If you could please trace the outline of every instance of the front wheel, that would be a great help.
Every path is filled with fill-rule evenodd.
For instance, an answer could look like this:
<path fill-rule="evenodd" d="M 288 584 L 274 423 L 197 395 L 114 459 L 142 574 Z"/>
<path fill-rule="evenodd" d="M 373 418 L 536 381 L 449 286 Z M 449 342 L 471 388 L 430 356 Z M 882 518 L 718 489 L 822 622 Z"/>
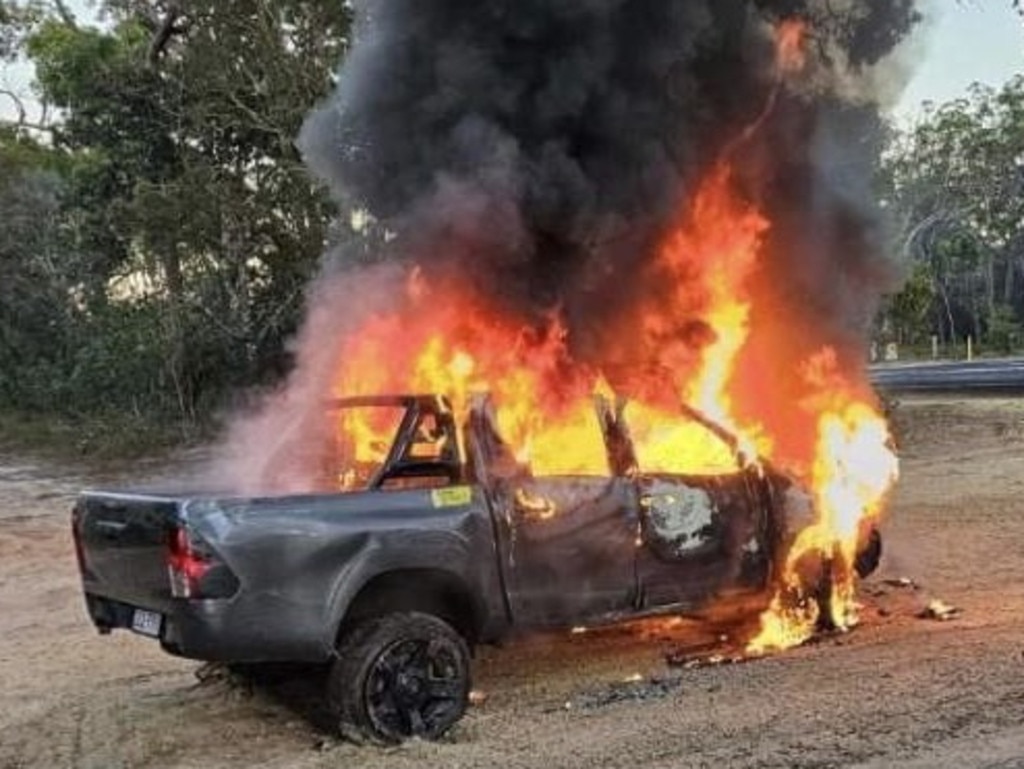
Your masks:
<path fill-rule="evenodd" d="M 416 612 L 401 612 L 363 620 L 342 636 L 338 646 L 338 657 L 329 672 L 328 703 L 337 718 L 343 736 L 395 744 L 411 737 L 438 739 L 461 718 L 466 709 L 470 688 L 470 656 L 466 642 L 449 624 L 434 616 Z"/>
<path fill-rule="evenodd" d="M 879 566 L 882 554 L 882 540 L 881 535 L 877 528 L 871 525 L 868 535 L 858 548 L 854 565 L 857 575 L 862 579 L 872 574 Z"/>
<path fill-rule="evenodd" d="M 826 560 L 822 575 L 813 594 L 813 599 L 818 605 L 818 630 L 835 630 L 836 626 L 832 611 L 832 596 L 834 580 L 840 577 L 835 571 L 835 561 Z M 859 579 L 863 579 L 872 574 L 879 566 L 882 554 L 882 540 L 880 532 L 872 525 L 858 546 L 853 565 L 854 572 Z"/>

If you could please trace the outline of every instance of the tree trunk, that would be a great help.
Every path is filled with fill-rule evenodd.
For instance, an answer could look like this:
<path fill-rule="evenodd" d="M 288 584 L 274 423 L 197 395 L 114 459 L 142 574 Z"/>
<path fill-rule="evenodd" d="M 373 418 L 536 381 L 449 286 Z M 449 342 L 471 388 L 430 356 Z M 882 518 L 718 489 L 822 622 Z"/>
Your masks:
<path fill-rule="evenodd" d="M 986 306 L 985 308 L 987 317 L 990 318 L 994 316 L 996 307 L 996 259 L 994 255 L 989 254 L 986 264 L 985 276 L 986 286 L 985 296 L 986 300 Z"/>
<path fill-rule="evenodd" d="M 936 285 L 942 299 L 948 326 L 948 336 L 945 341 L 951 342 L 955 344 L 957 338 L 956 333 L 956 329 L 947 289 L 944 280 L 936 279 Z"/>
<path fill-rule="evenodd" d="M 223 257 L 227 265 L 226 274 L 231 276 L 228 282 L 230 316 L 229 323 L 234 344 L 241 344 L 244 349 L 244 359 L 247 367 L 246 376 L 250 376 L 255 368 L 256 352 L 254 342 L 256 335 L 254 331 L 247 260 L 247 237 L 244 220 L 229 206 L 225 206 L 221 221 L 221 246 Z"/>
<path fill-rule="evenodd" d="M 1024 314 L 1024 292 L 1013 296 L 1011 300 L 1011 305 L 1020 313 Z M 1022 277 L 1024 277 L 1024 254 L 1017 257 L 1017 270 Z"/>
<path fill-rule="evenodd" d="M 1014 260 L 1008 255 L 1005 259 L 1005 278 L 1003 288 L 1003 298 L 1002 305 L 1012 308 L 1014 296 L 1016 266 Z"/>
<path fill-rule="evenodd" d="M 193 421 L 195 414 L 193 400 L 186 380 L 186 353 L 183 311 L 184 299 L 184 283 L 180 258 L 174 246 L 162 256 L 161 262 L 166 283 L 168 303 L 167 323 L 170 345 L 170 353 L 168 367 L 174 387 L 179 413 L 183 419 Z"/>

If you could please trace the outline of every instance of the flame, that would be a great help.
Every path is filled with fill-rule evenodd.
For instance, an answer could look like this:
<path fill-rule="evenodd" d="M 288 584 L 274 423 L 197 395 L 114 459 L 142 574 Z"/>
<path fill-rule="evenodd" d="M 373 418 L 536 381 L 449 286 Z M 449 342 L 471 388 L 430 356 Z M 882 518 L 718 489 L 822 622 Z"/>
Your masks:
<path fill-rule="evenodd" d="M 336 467 L 329 470 L 344 469 L 336 479 L 338 490 L 351 490 L 362 488 L 376 470 L 385 463 L 395 433 L 402 417 L 402 409 L 374 409 L 361 412 L 350 410 L 337 411 L 334 434 L 336 439 L 332 459 Z"/>
<path fill-rule="evenodd" d="M 768 610 L 762 615 L 760 633 L 748 644 L 748 651 L 758 653 L 789 648 L 808 640 L 823 619 L 833 628 L 845 631 L 858 623 L 855 595 L 855 559 L 864 534 L 881 514 L 886 495 L 898 477 L 898 464 L 886 421 L 867 400 L 859 399 L 838 373 L 835 352 L 827 347 L 809 361 L 804 376 L 825 390 L 808 405 L 819 410 L 816 447 L 810 483 L 817 517 L 814 523 L 800 532 L 791 546 L 782 569 L 780 586 Z M 813 593 L 817 587 L 828 592 L 829 617 L 820 617 L 820 605 Z"/>
<path fill-rule="evenodd" d="M 686 224 L 672 236 L 660 255 L 667 274 L 677 287 L 676 307 L 686 308 L 692 304 L 693 278 L 687 279 L 697 265 L 701 271 L 698 280 L 702 290 L 703 320 L 713 333 L 713 340 L 701 350 L 697 372 L 677 382 L 677 388 L 684 398 L 728 430 L 740 435 L 750 435 L 757 431 L 753 428 L 743 429 L 734 418 L 732 404 L 727 388 L 733 375 L 738 355 L 748 338 L 751 301 L 748 295 L 747 282 L 756 266 L 762 237 L 769 227 L 767 220 L 755 209 L 744 205 L 732 190 L 731 168 L 721 162 L 716 166 L 696 197 L 692 212 Z M 657 325 L 660 319 L 648 318 L 649 325 Z"/>
<path fill-rule="evenodd" d="M 807 359 L 797 375 L 770 372 L 755 363 L 790 355 L 786 328 L 773 337 L 753 336 L 755 319 L 773 316 L 757 276 L 771 222 L 737 191 L 732 169 L 725 160 L 715 165 L 646 270 L 635 279 L 651 291 L 623 316 L 622 336 L 605 357 L 578 358 L 561 314 L 556 308 L 540 319 L 520 314 L 479 293 L 455 273 L 426 274 L 413 268 L 393 310 L 369 318 L 345 340 L 335 384 L 336 395 L 367 395 L 385 392 L 442 393 L 450 398 L 458 414 L 464 414 L 475 392 L 492 393 L 499 431 L 519 462 L 537 475 L 608 475 L 609 461 L 593 404 L 594 393 L 627 396 L 625 414 L 641 471 L 694 475 L 736 472 L 738 460 L 784 466 L 811 489 L 817 520 L 797 535 L 778 569 L 777 591 L 749 648 L 753 653 L 785 648 L 805 641 L 821 621 L 819 603 L 828 606 L 832 626 L 845 629 L 856 622 L 854 560 L 865 526 L 881 514 L 885 494 L 898 474 L 886 427 L 860 371 L 851 373 L 827 344 Z M 353 435 L 369 460 L 378 459 L 383 424 L 339 424 Z M 782 26 L 779 32 L 779 65 L 789 69 L 802 46 L 803 26 Z M 803 400 L 785 402 L 775 379 L 796 380 Z M 559 514 L 555 506 L 536 502 L 536 517 L 542 520 Z M 683 420 L 679 404 L 689 403 L 706 416 Z M 816 601 L 819 583 L 827 585 L 828 601 Z"/>
<path fill-rule="evenodd" d="M 416 268 L 409 274 L 401 309 L 369 320 L 347 342 L 335 383 L 336 395 L 368 395 L 383 392 L 439 392 L 450 396 L 458 412 L 464 412 L 473 392 L 490 392 L 496 404 L 498 428 L 521 462 L 538 475 L 607 475 L 608 460 L 603 443 L 594 439 L 600 433 L 592 397 L 614 391 L 601 372 L 573 360 L 565 327 L 556 311 L 538 325 L 496 310 L 453 278 L 429 278 Z M 713 169 L 683 219 L 658 253 L 653 278 L 672 287 L 665 302 L 642 311 L 640 345 L 648 351 L 658 373 L 621 383 L 632 397 L 626 415 L 641 466 L 651 471 L 701 475 L 736 471 L 738 461 L 732 447 L 702 423 L 680 418 L 679 402 L 689 403 L 738 440 L 741 452 L 748 460 L 767 455 L 772 443 L 758 424 L 741 424 L 734 416 L 729 388 L 739 355 L 748 338 L 751 303 L 745 284 L 757 265 L 760 243 L 769 223 L 733 191 L 731 170 L 724 162 Z M 678 328 L 696 324 L 706 329 L 704 345 L 695 355 L 687 340 L 678 339 Z M 357 434 L 375 436 L 373 427 L 360 425 Z"/>
<path fill-rule="evenodd" d="M 794 18 L 781 21 L 775 29 L 776 47 L 776 67 L 779 72 L 786 75 L 797 74 L 805 69 L 807 62 L 807 52 L 806 47 L 808 32 L 808 25 L 803 19 Z"/>
<path fill-rule="evenodd" d="M 540 475 L 580 474 L 593 475 L 608 474 L 608 461 L 603 444 L 593 438 L 600 433 L 591 397 L 598 385 L 598 376 L 582 367 L 571 365 L 563 326 L 555 315 L 536 327 L 497 312 L 453 279 L 429 279 L 414 269 L 398 308 L 390 314 L 373 317 L 346 340 L 334 389 L 337 396 L 368 395 L 384 392 L 443 393 L 450 398 L 459 414 L 464 414 L 474 392 L 489 392 L 500 407 L 497 413 L 499 431 L 516 453 L 516 458 Z"/>
<path fill-rule="evenodd" d="M 779 569 L 776 594 L 761 617 L 760 630 L 748 644 L 747 652 L 758 653 L 789 648 L 807 641 L 822 624 L 844 631 L 857 624 L 856 583 L 857 550 L 881 513 L 886 495 L 898 476 L 898 465 L 885 419 L 878 412 L 873 394 L 863 381 L 851 382 L 842 375 L 835 350 L 827 344 L 805 362 L 801 376 L 811 395 L 801 405 L 801 410 L 812 417 L 814 440 L 809 474 L 798 464 L 795 472 L 809 483 L 817 519 L 794 537 Z M 798 74 L 807 67 L 808 26 L 801 18 L 779 22 L 775 30 L 776 68 L 781 76 Z M 795 421 L 788 426 L 795 432 L 803 432 Z M 821 617 L 823 607 L 828 611 L 828 617 Z"/>
<path fill-rule="evenodd" d="M 737 468 L 737 457 L 728 445 L 714 436 L 703 426 L 695 422 L 673 418 L 663 410 L 640 403 L 630 403 L 625 410 L 625 418 L 636 448 L 638 466 L 648 473 L 712 475 L 736 472 Z"/>

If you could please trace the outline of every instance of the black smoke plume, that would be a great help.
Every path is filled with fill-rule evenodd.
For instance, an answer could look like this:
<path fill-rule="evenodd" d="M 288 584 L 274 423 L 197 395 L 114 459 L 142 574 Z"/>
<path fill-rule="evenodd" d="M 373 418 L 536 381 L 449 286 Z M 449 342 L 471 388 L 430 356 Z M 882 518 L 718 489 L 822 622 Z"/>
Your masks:
<path fill-rule="evenodd" d="M 782 98 L 739 164 L 748 193 L 767 213 L 780 244 L 769 268 L 788 290 L 820 305 L 830 322 L 858 324 L 869 311 L 884 264 L 882 232 L 869 189 L 881 128 L 870 74 L 894 49 L 918 18 L 910 0 L 495 0 L 363 0 L 357 3 L 356 43 L 343 68 L 337 93 L 307 121 L 301 142 L 311 166 L 347 205 L 363 208 L 399 237 L 391 249 L 400 258 L 447 263 L 471 274 L 480 289 L 521 309 L 564 308 L 574 343 L 586 347 L 614 307 L 631 303 L 627 286 L 722 147 L 762 111 L 775 85 L 773 25 L 785 19 L 804 18 L 810 25 L 811 75 Z"/>
<path fill-rule="evenodd" d="M 429 272 L 455 270 L 482 295 L 528 319 L 559 309 L 575 359 L 607 368 L 644 364 L 612 343 L 636 320 L 637 305 L 664 300 L 639 276 L 710 168 L 728 151 L 739 190 L 772 221 L 758 280 L 775 300 L 751 325 L 792 337 L 792 356 L 765 362 L 781 370 L 793 366 L 824 339 L 850 358 L 860 355 L 864 330 L 882 290 L 893 281 L 882 216 L 872 196 L 871 181 L 880 146 L 882 93 L 891 92 L 889 60 L 919 18 L 914 0 L 356 0 L 355 42 L 340 72 L 338 89 L 307 121 L 299 141 L 312 170 L 327 182 L 345 210 L 362 210 L 389 234 L 382 259 L 420 264 Z M 807 69 L 780 85 L 774 31 L 780 21 L 802 19 L 808 24 Z M 335 365 L 329 342 L 308 326 L 300 341 L 296 392 L 329 375 Z M 332 292 L 322 287 L 314 295 L 316 328 L 328 328 Z M 756 121 L 758 129 L 743 142 L 736 139 Z M 341 317 L 349 310 L 339 298 L 333 310 Z"/>

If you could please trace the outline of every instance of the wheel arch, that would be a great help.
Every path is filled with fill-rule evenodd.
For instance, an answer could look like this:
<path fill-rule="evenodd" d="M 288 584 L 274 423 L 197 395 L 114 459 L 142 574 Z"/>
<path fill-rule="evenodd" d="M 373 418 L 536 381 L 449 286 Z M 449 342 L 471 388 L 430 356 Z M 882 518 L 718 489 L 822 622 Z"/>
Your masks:
<path fill-rule="evenodd" d="M 449 570 L 433 567 L 409 567 L 382 571 L 367 579 L 353 596 L 338 621 L 334 638 L 335 645 L 344 634 L 364 620 L 391 613 L 404 612 L 419 612 L 436 616 L 445 621 L 463 636 L 470 645 L 478 641 L 485 614 L 482 602 L 461 576 Z"/>

